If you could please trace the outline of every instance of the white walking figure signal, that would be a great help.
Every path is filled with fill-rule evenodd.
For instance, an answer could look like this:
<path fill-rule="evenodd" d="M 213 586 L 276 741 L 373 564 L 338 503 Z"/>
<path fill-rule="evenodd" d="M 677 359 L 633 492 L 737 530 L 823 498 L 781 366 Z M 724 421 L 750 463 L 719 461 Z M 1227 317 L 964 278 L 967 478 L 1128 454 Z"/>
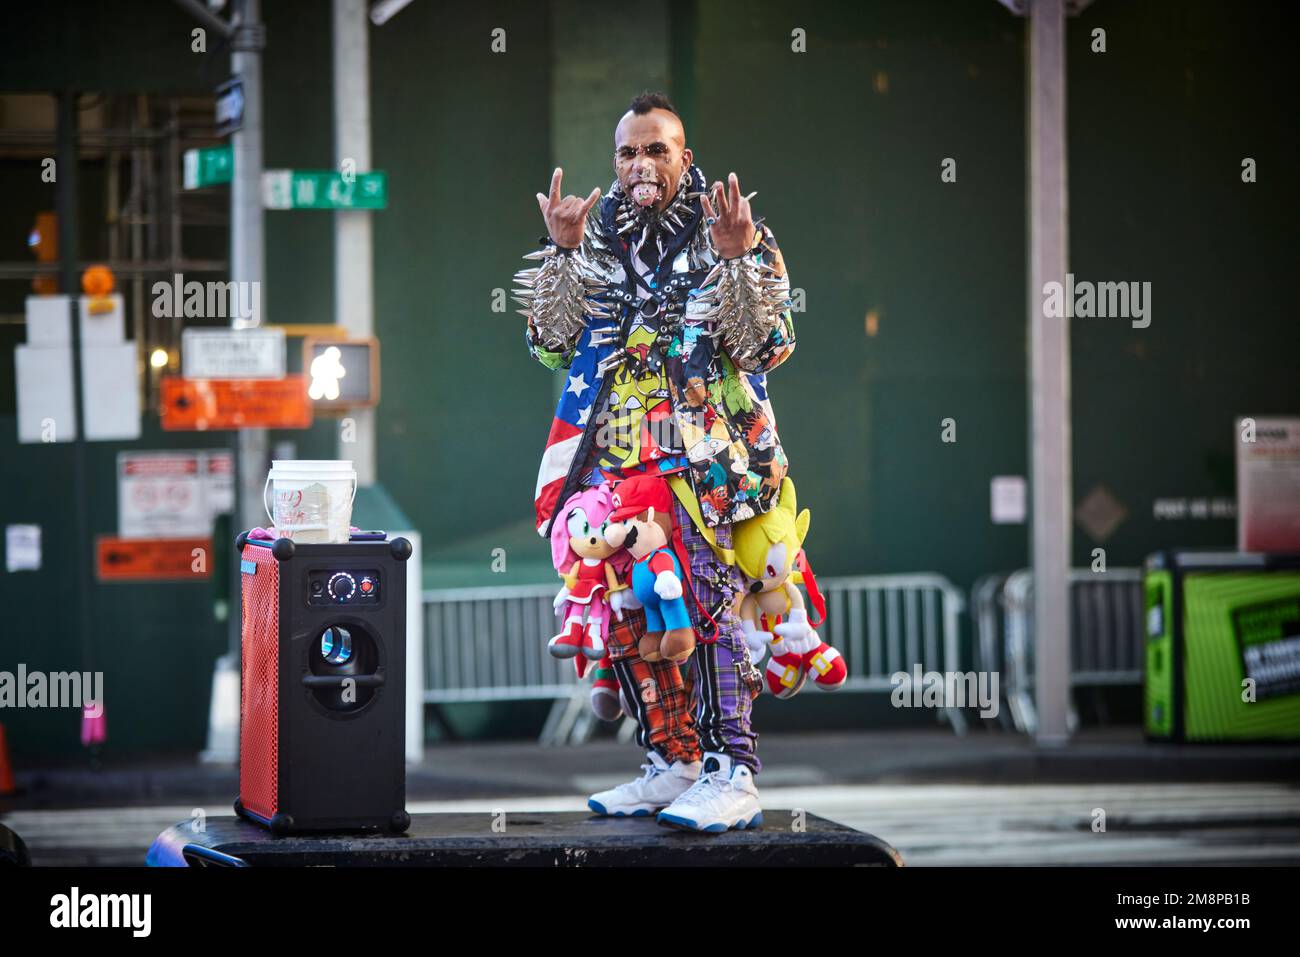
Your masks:
<path fill-rule="evenodd" d="M 330 346 L 319 356 L 312 360 L 310 370 L 312 380 L 309 389 L 309 397 L 315 400 L 323 399 L 334 400 L 338 399 L 340 392 L 338 382 L 346 373 L 340 360 L 341 352 L 336 346 Z"/>

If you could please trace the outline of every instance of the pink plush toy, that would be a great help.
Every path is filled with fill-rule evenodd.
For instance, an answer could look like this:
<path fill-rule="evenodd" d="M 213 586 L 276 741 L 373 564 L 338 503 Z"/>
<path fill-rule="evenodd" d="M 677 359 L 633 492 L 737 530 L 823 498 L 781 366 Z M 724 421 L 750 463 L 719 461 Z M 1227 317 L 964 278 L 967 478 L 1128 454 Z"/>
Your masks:
<path fill-rule="evenodd" d="M 560 658 L 571 658 L 580 654 L 587 659 L 598 662 L 605 654 L 611 606 L 617 613 L 622 607 L 626 585 L 620 583 L 618 570 L 628 564 L 625 551 L 607 543 L 604 533 L 614 506 L 607 486 L 597 486 L 575 493 L 566 500 L 553 522 L 551 536 L 553 563 L 564 583 L 554 602 L 556 609 L 564 612 L 562 630 L 547 644 L 551 655 Z"/>

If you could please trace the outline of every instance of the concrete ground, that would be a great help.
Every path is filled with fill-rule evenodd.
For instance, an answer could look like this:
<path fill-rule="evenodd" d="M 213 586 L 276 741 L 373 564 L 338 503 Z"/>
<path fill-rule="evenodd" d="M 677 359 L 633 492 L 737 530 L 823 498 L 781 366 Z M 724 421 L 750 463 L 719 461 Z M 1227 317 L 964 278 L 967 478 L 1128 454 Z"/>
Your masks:
<path fill-rule="evenodd" d="M 1040 750 L 1024 737 L 978 729 L 962 739 L 941 728 L 900 731 L 763 735 L 759 751 L 765 766 L 757 781 L 765 808 L 805 810 L 875 834 L 894 845 L 910 865 L 1300 863 L 1300 745 L 1158 745 L 1146 743 L 1136 730 L 1087 731 L 1064 749 Z M 18 769 L 19 795 L 0 800 L 0 819 L 24 838 L 37 864 L 138 864 L 158 832 L 201 809 L 208 816 L 228 814 L 239 783 L 236 769 L 175 761 L 109 767 L 97 772 L 79 768 Z M 408 771 L 409 812 L 582 810 L 587 794 L 637 776 L 642 757 L 634 746 L 601 739 L 579 748 L 542 748 L 532 742 L 456 743 L 429 749 L 423 764 Z M 782 825 L 769 812 L 767 826 Z"/>

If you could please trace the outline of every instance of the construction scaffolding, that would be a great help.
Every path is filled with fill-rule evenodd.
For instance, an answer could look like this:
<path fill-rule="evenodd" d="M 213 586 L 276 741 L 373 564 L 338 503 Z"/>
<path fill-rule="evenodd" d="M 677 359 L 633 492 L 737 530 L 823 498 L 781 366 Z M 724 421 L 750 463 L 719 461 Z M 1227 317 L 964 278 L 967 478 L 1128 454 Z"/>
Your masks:
<path fill-rule="evenodd" d="M 228 258 L 186 255 L 187 248 L 229 249 L 229 187 L 219 185 L 196 191 L 183 189 L 182 165 L 185 149 L 222 144 L 214 129 L 214 96 L 167 96 L 86 94 L 78 96 L 77 163 L 82 170 L 99 166 L 104 180 L 103 221 L 83 221 L 79 225 L 78 273 L 96 262 L 108 266 L 117 278 L 127 303 L 131 338 L 136 342 L 142 408 L 157 414 L 157 382 L 163 374 L 179 372 L 182 317 L 155 317 L 150 307 L 152 283 L 181 274 L 227 274 Z M 55 94 L 0 95 L 0 160 L 57 157 Z M 60 262 L 0 261 L 0 281 L 32 281 L 45 275 L 58 282 Z M 158 349 L 166 353 L 167 363 L 155 366 L 149 360 Z M 26 320 L 21 314 L 0 317 L 0 322 L 16 324 Z M 83 255 L 88 248 L 106 253 L 97 259 Z M 220 231 L 210 238 L 200 235 L 207 230 Z"/>

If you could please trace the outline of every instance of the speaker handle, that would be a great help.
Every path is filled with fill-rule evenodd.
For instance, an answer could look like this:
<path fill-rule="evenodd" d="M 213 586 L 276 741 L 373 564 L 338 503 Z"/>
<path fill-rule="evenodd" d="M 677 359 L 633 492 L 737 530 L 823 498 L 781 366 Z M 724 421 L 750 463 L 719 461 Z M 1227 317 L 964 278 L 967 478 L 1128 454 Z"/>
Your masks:
<path fill-rule="evenodd" d="M 382 686 L 385 682 L 384 676 L 377 674 L 369 675 L 347 676 L 342 675 L 336 676 L 303 675 L 301 681 L 304 686 L 310 688 L 328 688 L 341 687 L 343 682 L 347 680 L 353 681 L 357 687 L 375 687 Z"/>

